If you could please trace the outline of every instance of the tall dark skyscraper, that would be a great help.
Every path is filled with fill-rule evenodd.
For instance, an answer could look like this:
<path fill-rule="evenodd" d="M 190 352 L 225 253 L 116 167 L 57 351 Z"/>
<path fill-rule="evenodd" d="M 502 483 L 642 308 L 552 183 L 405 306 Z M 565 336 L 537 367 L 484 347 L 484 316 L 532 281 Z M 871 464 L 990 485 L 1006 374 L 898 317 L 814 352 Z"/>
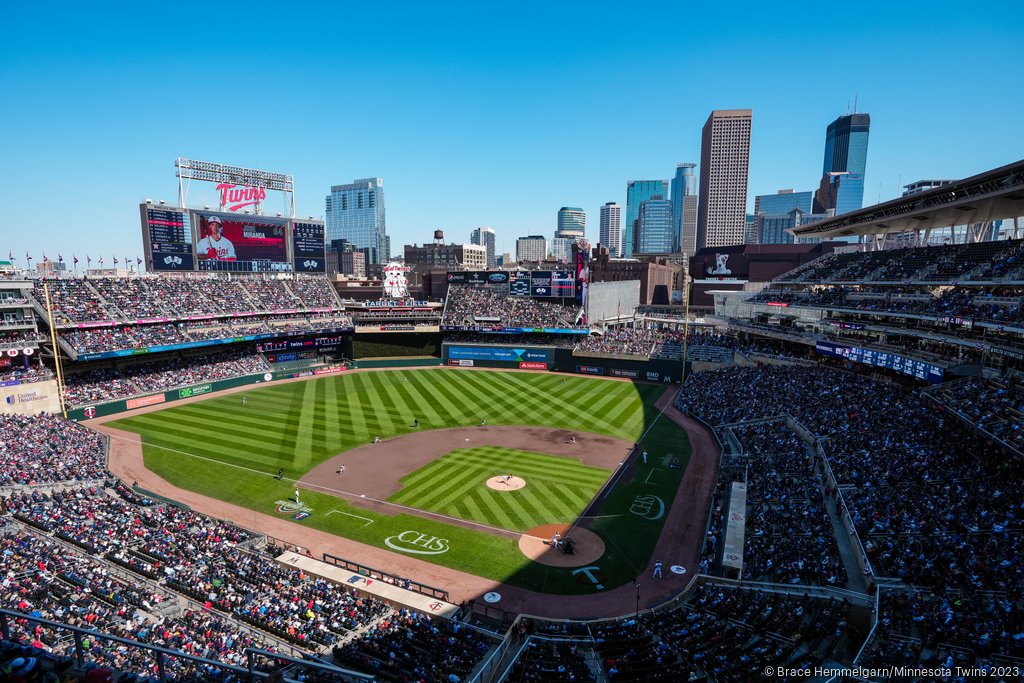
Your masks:
<path fill-rule="evenodd" d="M 697 198 L 697 180 L 694 174 L 695 163 L 679 163 L 675 175 L 671 182 L 671 198 L 673 209 L 673 220 L 677 236 L 679 250 L 689 255 L 693 254 L 696 250 Z"/>
<path fill-rule="evenodd" d="M 830 210 L 836 215 L 863 208 L 864 180 L 870 123 L 870 115 L 865 113 L 855 113 L 839 117 L 827 127 L 822 178 L 814 197 L 814 213 L 824 213 Z"/>

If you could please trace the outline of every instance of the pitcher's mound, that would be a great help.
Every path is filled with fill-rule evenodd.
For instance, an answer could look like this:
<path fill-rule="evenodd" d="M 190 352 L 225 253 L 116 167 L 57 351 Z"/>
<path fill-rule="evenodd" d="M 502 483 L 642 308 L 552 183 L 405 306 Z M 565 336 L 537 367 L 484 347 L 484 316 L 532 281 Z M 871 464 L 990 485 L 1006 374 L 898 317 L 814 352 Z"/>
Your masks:
<path fill-rule="evenodd" d="M 488 488 L 499 491 L 512 491 L 521 489 L 526 486 L 526 481 L 522 478 L 513 476 L 509 478 L 503 475 L 502 476 L 492 477 L 485 482 Z"/>
<path fill-rule="evenodd" d="M 560 534 L 559 540 L 563 541 L 571 526 L 562 524 L 550 524 L 536 527 L 524 532 L 519 540 L 519 548 L 524 555 L 537 562 L 548 566 L 561 567 L 575 567 L 590 564 L 604 556 L 605 544 L 599 536 L 590 530 L 578 527 L 572 530 L 569 536 L 575 543 L 574 554 L 565 554 L 561 548 L 552 548 L 551 539 L 556 532 Z"/>

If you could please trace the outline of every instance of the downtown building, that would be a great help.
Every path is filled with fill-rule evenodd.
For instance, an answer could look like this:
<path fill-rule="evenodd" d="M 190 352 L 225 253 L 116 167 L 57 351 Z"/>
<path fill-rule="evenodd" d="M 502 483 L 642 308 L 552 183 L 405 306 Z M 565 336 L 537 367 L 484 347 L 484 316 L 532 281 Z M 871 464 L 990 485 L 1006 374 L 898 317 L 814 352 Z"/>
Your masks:
<path fill-rule="evenodd" d="M 356 179 L 353 183 L 333 186 L 325 201 L 326 241 L 345 240 L 366 254 L 366 264 L 384 264 L 390 259 L 390 240 L 386 233 L 386 225 L 383 183 L 381 178 Z"/>
<path fill-rule="evenodd" d="M 746 210 L 752 113 L 751 109 L 713 110 L 702 129 L 701 170 L 699 181 L 699 200 L 697 216 L 697 248 L 743 244 L 747 225 Z"/>
<path fill-rule="evenodd" d="M 860 209 L 863 205 L 864 183 L 870 124 L 870 115 L 865 113 L 855 113 L 839 117 L 827 126 L 822 176 L 819 187 L 814 196 L 814 213 L 837 215 Z"/>
<path fill-rule="evenodd" d="M 545 260 L 548 254 L 547 247 L 547 239 L 542 235 L 532 235 L 518 238 L 516 244 L 516 260 L 521 263 L 530 262 L 539 262 Z"/>
<path fill-rule="evenodd" d="M 471 232 L 470 239 L 470 243 L 477 245 L 484 246 L 486 250 L 486 269 L 492 269 L 496 267 L 496 233 L 491 227 L 478 227 Z"/>
<path fill-rule="evenodd" d="M 622 257 L 622 224 L 621 205 L 615 202 L 608 202 L 600 208 L 599 244 L 607 249 L 612 258 Z"/>
<path fill-rule="evenodd" d="M 672 201 L 662 195 L 656 195 L 640 204 L 637 221 L 635 254 L 669 254 L 678 251 L 678 232 L 674 219 L 673 205 Z"/>
<path fill-rule="evenodd" d="M 696 250 L 696 235 L 698 200 L 697 191 L 697 180 L 694 172 L 695 164 L 687 162 L 678 164 L 675 175 L 671 182 L 671 197 L 673 213 L 673 222 L 678 235 L 679 250 L 688 256 L 692 256 Z"/>
<path fill-rule="evenodd" d="M 664 197 L 669 196 L 669 182 L 665 180 L 635 180 L 627 182 L 627 197 L 626 216 L 622 231 L 622 257 L 628 257 L 636 253 L 636 225 L 641 203 L 657 195 Z"/>

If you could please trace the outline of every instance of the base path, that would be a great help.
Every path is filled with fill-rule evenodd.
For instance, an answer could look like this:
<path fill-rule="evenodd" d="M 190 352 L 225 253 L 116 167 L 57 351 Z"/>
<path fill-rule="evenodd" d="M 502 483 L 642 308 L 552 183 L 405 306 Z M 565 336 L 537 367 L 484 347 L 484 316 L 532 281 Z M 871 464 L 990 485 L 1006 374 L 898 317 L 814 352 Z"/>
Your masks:
<path fill-rule="evenodd" d="M 636 608 L 637 589 L 631 584 L 593 594 L 574 596 L 545 594 L 503 584 L 487 579 L 302 526 L 286 519 L 254 511 L 177 487 L 144 467 L 140 435 L 103 426 L 103 422 L 131 416 L 133 411 L 85 422 L 88 426 L 110 435 L 109 470 L 126 482 L 138 481 L 139 486 L 187 505 L 195 511 L 237 524 L 289 543 L 310 549 L 316 557 L 329 553 L 449 591 L 453 603 L 480 599 L 490 591 L 499 590 L 503 597 L 500 607 L 508 611 L 553 618 L 577 617 L 582 618 L 610 617 L 633 613 Z M 678 387 L 668 387 L 656 405 L 665 409 L 662 419 L 668 418 L 679 424 L 687 433 L 693 449 L 690 460 L 652 559 L 662 559 L 666 565 L 683 565 L 688 573 L 682 576 L 666 573 L 664 580 L 650 580 L 650 566 L 641 578 L 641 607 L 650 607 L 661 603 L 680 591 L 697 571 L 715 481 L 720 450 L 714 436 L 703 426 L 670 406 Z M 328 474 L 336 480 L 339 476 L 332 469 Z M 444 368 L 445 371 L 473 371 Z M 259 387 L 238 388 L 252 390 Z"/>

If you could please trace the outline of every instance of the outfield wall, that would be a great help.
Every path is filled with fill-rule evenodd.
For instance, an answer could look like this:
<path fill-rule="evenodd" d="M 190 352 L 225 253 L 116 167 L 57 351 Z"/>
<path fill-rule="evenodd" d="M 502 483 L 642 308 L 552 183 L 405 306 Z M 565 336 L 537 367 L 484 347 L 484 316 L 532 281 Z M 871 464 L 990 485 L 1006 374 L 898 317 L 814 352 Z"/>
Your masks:
<path fill-rule="evenodd" d="M 288 373 L 267 373 L 262 375 L 253 375 L 197 384 L 148 395 L 79 407 L 68 411 L 68 418 L 75 421 L 109 415 L 148 406 L 161 404 L 241 386 L 266 382 L 275 379 L 281 379 L 296 375 Z"/>

